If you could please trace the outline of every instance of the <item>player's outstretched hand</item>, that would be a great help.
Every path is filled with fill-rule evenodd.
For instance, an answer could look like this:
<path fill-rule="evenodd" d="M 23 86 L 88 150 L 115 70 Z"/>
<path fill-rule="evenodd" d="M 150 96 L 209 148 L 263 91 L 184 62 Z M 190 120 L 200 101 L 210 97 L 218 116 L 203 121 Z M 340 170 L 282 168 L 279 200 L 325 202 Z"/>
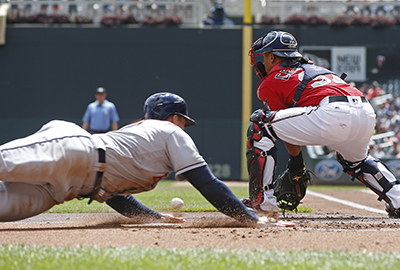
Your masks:
<path fill-rule="evenodd" d="M 261 218 L 260 216 L 257 224 L 262 225 L 268 224 L 276 222 L 273 218 L 270 218 L 266 216 L 261 216 Z"/>
<path fill-rule="evenodd" d="M 262 216 L 263 217 L 259 217 L 259 221 L 257 223 L 258 226 L 261 227 L 295 227 L 296 224 L 293 222 L 276 219 L 272 217 Z"/>
<path fill-rule="evenodd" d="M 162 216 L 160 220 L 161 222 L 170 223 L 184 223 L 185 221 L 184 219 L 180 217 L 176 217 L 169 214 L 161 214 L 161 216 Z"/>

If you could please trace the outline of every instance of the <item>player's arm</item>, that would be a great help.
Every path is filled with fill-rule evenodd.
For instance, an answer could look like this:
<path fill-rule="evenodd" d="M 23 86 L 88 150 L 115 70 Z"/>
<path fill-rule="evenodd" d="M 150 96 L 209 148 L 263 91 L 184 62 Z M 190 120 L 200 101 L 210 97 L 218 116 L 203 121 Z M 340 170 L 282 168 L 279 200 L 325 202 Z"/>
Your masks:
<path fill-rule="evenodd" d="M 82 128 L 86 130 L 90 129 L 89 128 L 89 123 L 87 122 L 85 122 L 82 124 Z"/>
<path fill-rule="evenodd" d="M 119 116 L 116 109 L 115 105 L 113 103 L 113 105 L 110 112 L 111 118 L 111 126 L 112 130 L 118 130 L 118 123 L 120 119 L 119 120 Z"/>
<path fill-rule="evenodd" d="M 116 196 L 112 198 L 107 200 L 106 203 L 115 210 L 126 217 L 133 218 L 135 217 L 153 219 L 159 220 L 165 222 L 173 222 L 175 223 L 184 222 L 183 218 L 174 217 L 168 214 L 161 214 L 149 208 L 141 203 L 137 200 L 131 195 L 126 195 L 124 196 Z"/>
<path fill-rule="evenodd" d="M 89 104 L 86 110 L 82 119 L 83 125 L 82 123 L 82 128 L 86 130 L 89 130 L 90 116 L 90 104 Z"/>
<path fill-rule="evenodd" d="M 212 174 L 208 166 L 203 166 L 183 173 L 182 174 L 209 202 L 216 208 L 221 212 L 225 214 L 242 222 L 255 223 L 260 219 L 248 209 L 244 205 L 232 192 L 225 184 Z"/>
<path fill-rule="evenodd" d="M 300 154 L 302 150 L 302 146 L 299 146 L 295 145 L 285 142 L 284 143 L 286 148 L 289 154 L 293 156 L 296 156 Z"/>
<path fill-rule="evenodd" d="M 118 130 L 118 122 L 112 122 L 111 125 L 113 131 L 116 130 Z"/>

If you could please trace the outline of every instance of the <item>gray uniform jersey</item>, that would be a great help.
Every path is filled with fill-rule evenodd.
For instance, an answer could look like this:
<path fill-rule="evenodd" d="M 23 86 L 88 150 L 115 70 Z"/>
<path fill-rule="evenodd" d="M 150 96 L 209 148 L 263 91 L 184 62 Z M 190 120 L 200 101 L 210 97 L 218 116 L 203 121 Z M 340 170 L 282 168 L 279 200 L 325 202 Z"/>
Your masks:
<path fill-rule="evenodd" d="M 106 150 L 106 167 L 103 178 L 102 189 L 97 200 L 102 201 L 116 195 L 137 193 L 153 189 L 160 180 L 167 177 L 169 173 L 175 171 L 177 179 L 183 179 L 181 174 L 190 170 L 206 165 L 206 163 L 203 158 L 199 153 L 191 137 L 179 127 L 168 121 L 152 120 L 142 120 L 142 121 L 132 124 L 126 126 L 117 131 L 111 132 L 104 134 L 93 135 L 94 139 Z"/>
<path fill-rule="evenodd" d="M 136 193 L 149 190 L 155 187 L 158 181 L 168 176 L 169 172 L 175 171 L 178 178 L 187 171 L 207 164 L 199 154 L 190 136 L 177 126 L 167 121 L 145 120 L 125 127 L 120 130 L 99 135 L 91 135 L 77 125 L 63 121 L 52 121 L 43 126 L 38 132 L 27 137 L 10 142 L 0 146 L 0 221 L 10 221 L 29 217 L 43 212 L 55 205 L 90 193 L 93 189 L 98 168 L 98 154 L 96 149 L 101 148 L 106 149 L 106 163 L 101 192 L 95 199 L 101 202 L 114 195 Z"/>

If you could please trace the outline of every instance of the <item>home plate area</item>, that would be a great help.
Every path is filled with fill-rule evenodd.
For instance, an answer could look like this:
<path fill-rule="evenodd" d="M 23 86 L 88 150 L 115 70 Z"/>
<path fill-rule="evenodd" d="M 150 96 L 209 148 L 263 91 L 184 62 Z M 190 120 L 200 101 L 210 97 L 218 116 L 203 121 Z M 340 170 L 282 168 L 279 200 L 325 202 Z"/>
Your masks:
<path fill-rule="evenodd" d="M 315 190 L 306 195 L 302 205 L 313 211 L 309 213 L 288 212 L 281 214 L 279 223 L 270 223 L 258 226 L 245 225 L 218 212 L 171 212 L 170 214 L 183 217 L 187 222 L 178 224 L 148 222 L 129 219 L 115 213 L 43 214 L 17 222 L 6 222 L 0 223 L 0 244 L 12 244 L 58 246 L 136 246 L 170 248 L 207 248 L 230 249 L 279 249 L 292 250 L 299 249 L 320 250 L 377 251 L 400 252 L 400 219 L 389 219 L 384 210 L 384 203 L 377 201 L 376 195 L 358 190 Z"/>

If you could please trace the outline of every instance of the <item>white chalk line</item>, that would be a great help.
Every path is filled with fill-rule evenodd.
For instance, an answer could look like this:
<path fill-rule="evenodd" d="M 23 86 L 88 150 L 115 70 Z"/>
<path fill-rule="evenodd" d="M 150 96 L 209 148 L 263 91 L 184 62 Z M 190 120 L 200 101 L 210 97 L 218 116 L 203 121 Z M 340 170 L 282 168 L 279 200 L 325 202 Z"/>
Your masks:
<path fill-rule="evenodd" d="M 368 189 L 361 189 L 361 192 L 369 194 L 376 195 L 372 190 Z"/>
<path fill-rule="evenodd" d="M 326 200 L 342 204 L 355 208 L 364 210 L 376 213 L 384 214 L 388 214 L 387 213 L 386 211 L 374 208 L 359 204 L 349 201 L 336 198 L 331 196 L 318 193 L 313 191 L 307 190 L 307 195 L 310 195 L 322 198 Z"/>

